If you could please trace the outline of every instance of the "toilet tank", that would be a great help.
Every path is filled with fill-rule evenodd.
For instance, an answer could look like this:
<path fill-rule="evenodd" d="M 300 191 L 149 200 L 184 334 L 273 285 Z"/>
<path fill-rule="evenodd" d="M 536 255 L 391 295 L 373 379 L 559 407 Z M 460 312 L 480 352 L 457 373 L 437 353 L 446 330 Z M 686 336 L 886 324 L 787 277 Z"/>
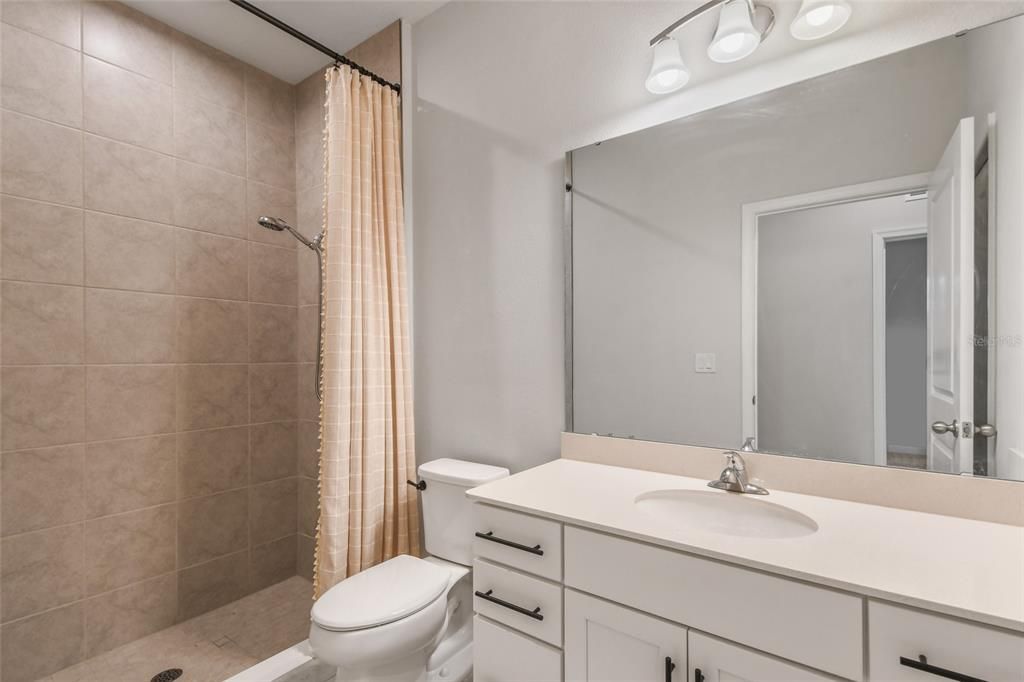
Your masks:
<path fill-rule="evenodd" d="M 422 502 L 425 549 L 432 556 L 467 566 L 472 563 L 472 541 L 474 533 L 472 503 L 465 494 L 469 489 L 485 483 L 509 476 L 509 469 L 449 458 L 443 458 L 424 463 L 418 467 L 418 477 L 427 484 L 420 494 Z"/>

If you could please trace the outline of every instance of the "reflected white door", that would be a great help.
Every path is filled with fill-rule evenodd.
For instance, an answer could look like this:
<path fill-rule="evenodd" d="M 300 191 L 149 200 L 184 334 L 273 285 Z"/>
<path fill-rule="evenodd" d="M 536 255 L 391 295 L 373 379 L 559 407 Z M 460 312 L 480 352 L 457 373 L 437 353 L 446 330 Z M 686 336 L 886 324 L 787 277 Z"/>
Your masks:
<path fill-rule="evenodd" d="M 927 458 L 929 470 L 957 473 L 973 471 L 973 435 L 969 430 L 973 412 L 973 339 L 974 299 L 973 295 L 974 133 L 973 117 L 961 120 L 929 182 L 928 211 L 928 424 L 929 432 Z"/>

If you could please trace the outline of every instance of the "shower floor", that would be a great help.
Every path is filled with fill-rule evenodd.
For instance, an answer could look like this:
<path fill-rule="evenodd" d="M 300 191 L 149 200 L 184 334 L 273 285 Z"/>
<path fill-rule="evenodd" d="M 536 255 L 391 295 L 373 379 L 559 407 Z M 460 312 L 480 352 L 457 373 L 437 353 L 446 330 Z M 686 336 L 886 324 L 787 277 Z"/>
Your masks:
<path fill-rule="evenodd" d="M 219 682 L 305 639 L 309 631 L 309 613 L 312 603 L 312 585 L 302 577 L 294 577 L 202 615 L 130 643 L 60 671 L 42 680 L 50 682 L 146 682 L 164 669 L 181 668 L 185 673 L 178 679 L 182 682 Z"/>

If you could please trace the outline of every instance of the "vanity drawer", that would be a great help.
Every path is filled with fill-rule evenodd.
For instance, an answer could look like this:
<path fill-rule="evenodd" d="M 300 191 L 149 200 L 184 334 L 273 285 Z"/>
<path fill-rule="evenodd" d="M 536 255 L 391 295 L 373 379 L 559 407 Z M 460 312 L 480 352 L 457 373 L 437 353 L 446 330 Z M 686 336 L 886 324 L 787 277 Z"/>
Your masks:
<path fill-rule="evenodd" d="M 562 586 L 548 582 L 477 558 L 474 562 L 474 611 L 529 635 L 559 647 L 562 642 Z"/>
<path fill-rule="evenodd" d="M 482 504 L 474 504 L 476 534 L 473 540 L 474 555 L 494 561 L 552 580 L 560 581 L 562 572 L 562 530 L 561 523 Z"/>
<path fill-rule="evenodd" d="M 562 678 L 562 654 L 560 650 L 527 637 L 479 616 L 473 618 L 474 682 L 560 682 Z"/>
<path fill-rule="evenodd" d="M 920 664 L 919 656 L 925 656 L 929 666 L 990 682 L 1024 681 L 1024 636 L 949 618 L 869 600 L 868 617 L 869 641 L 869 678 L 874 681 L 941 682 L 948 678 L 936 670 L 918 670 L 900 662 Z"/>
<path fill-rule="evenodd" d="M 767 652 L 851 680 L 863 680 L 863 600 L 857 597 L 650 545 L 565 526 L 565 585 Z"/>

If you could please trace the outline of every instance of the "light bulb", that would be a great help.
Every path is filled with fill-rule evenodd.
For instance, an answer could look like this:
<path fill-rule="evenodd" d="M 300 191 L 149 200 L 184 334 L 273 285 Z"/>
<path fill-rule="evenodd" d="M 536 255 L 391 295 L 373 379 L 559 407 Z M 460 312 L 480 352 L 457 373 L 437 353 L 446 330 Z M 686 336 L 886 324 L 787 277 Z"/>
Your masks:
<path fill-rule="evenodd" d="M 818 27 L 823 25 L 831 19 L 835 13 L 835 7 L 832 5 L 827 5 L 813 9 L 807 13 L 805 19 L 810 26 Z"/>

